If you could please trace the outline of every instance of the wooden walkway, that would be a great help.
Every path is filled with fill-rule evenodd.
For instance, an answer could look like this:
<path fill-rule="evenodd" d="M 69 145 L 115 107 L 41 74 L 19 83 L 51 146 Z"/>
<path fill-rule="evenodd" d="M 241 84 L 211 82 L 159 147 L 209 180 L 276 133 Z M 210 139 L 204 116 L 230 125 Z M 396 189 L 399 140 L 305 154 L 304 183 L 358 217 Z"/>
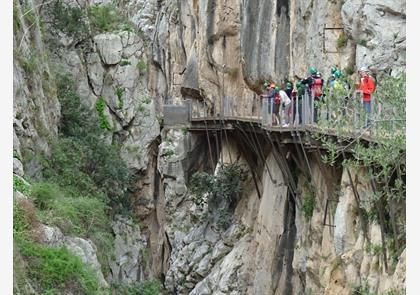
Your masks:
<path fill-rule="evenodd" d="M 261 124 L 261 119 L 257 117 L 225 117 L 222 119 L 219 117 L 202 117 L 200 118 L 192 118 L 188 130 L 192 132 L 200 132 L 213 131 L 211 132 L 226 130 L 228 134 L 233 131 L 239 128 L 247 132 L 253 132 L 259 134 L 273 135 L 279 142 L 284 144 L 302 142 L 306 145 L 310 145 L 314 147 L 321 147 L 321 142 L 317 139 L 321 135 L 325 135 L 345 144 L 351 143 L 357 139 L 367 143 L 372 142 L 377 142 L 367 133 L 349 131 L 343 137 L 343 133 L 338 137 L 336 130 L 332 128 L 323 128 L 316 125 L 310 124 L 285 127 L 279 126 L 265 126 Z"/>

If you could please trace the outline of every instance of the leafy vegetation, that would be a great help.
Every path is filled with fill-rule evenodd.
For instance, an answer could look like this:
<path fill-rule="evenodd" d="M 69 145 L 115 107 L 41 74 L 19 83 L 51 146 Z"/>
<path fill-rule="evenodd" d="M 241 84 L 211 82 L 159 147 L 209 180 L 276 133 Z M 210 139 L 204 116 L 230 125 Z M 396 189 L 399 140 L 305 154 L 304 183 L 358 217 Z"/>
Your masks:
<path fill-rule="evenodd" d="M 192 177 L 190 183 L 190 190 L 194 195 L 196 204 L 200 206 L 204 204 L 206 197 L 210 200 L 214 200 L 227 199 L 230 203 L 235 201 L 241 191 L 241 182 L 246 179 L 246 173 L 243 167 L 238 163 L 231 164 L 223 164 L 220 168 L 215 176 L 209 174 L 205 172 L 196 172 Z"/>
<path fill-rule="evenodd" d="M 157 280 L 152 279 L 154 280 L 150 280 L 142 282 L 129 284 L 115 284 L 111 287 L 112 293 L 112 294 L 119 295 L 157 295 L 161 294 L 162 290 L 162 284 Z"/>
<path fill-rule="evenodd" d="M 62 83 L 58 83 L 63 117 L 60 126 L 61 138 L 52 145 L 52 154 L 44 164 L 45 168 L 44 175 L 48 178 L 53 179 L 63 187 L 67 195 L 75 197 L 95 197 L 99 199 L 107 198 L 110 205 L 117 204 L 125 196 L 127 189 L 131 182 L 131 173 L 124 162 L 120 158 L 118 145 L 110 145 L 106 143 L 104 137 L 107 132 L 97 125 L 98 116 L 81 103 L 71 86 L 73 83 L 64 78 Z"/>
<path fill-rule="evenodd" d="M 230 164 L 222 164 L 215 175 L 211 175 L 206 172 L 197 172 L 193 175 L 189 184 L 190 191 L 193 193 L 193 200 L 198 207 L 202 208 L 207 204 L 210 212 L 215 216 L 217 225 L 222 229 L 226 229 L 230 222 L 231 215 L 229 211 L 237 201 L 239 194 L 242 190 L 242 182 L 246 180 L 247 173 L 243 166 L 238 163 L 234 163 Z"/>
<path fill-rule="evenodd" d="M 60 188 L 55 184 L 46 182 L 40 182 L 32 185 L 31 194 L 31 196 L 34 200 L 35 205 L 42 210 L 49 209 L 52 204 L 54 199 L 59 198 L 61 194 Z"/>
<path fill-rule="evenodd" d="M 29 258 L 29 275 L 38 282 L 46 293 L 55 291 L 54 293 L 60 290 L 64 291 L 66 284 L 71 284 L 73 290 L 81 292 L 85 294 L 99 294 L 100 288 L 95 274 L 91 268 L 82 262 L 80 258 L 69 252 L 67 248 L 63 247 L 57 248 L 44 245 L 28 241 L 22 241 L 20 245 L 20 250 L 23 256 Z"/>
<path fill-rule="evenodd" d="M 365 280 L 363 280 L 362 284 L 353 288 L 352 293 L 352 295 L 401 295 L 406 294 L 405 290 L 402 290 L 390 289 L 382 293 L 372 292 L 368 282 L 366 278 Z"/>
<path fill-rule="evenodd" d="M 184 127 L 180 129 L 182 130 L 181 131 L 183 135 L 187 135 L 189 131 L 188 128 Z"/>
<path fill-rule="evenodd" d="M 49 7 L 47 11 L 52 21 L 54 28 L 64 33 L 69 36 L 74 38 L 78 40 L 86 38 L 88 36 L 89 32 L 87 17 L 84 11 L 79 7 L 70 5 L 61 1 L 54 1 Z"/>
<path fill-rule="evenodd" d="M 130 60 L 126 59 L 122 59 L 119 64 L 120 66 L 124 66 L 131 65 L 131 64 Z"/>
<path fill-rule="evenodd" d="M 89 35 L 101 32 L 109 32 L 121 30 L 124 31 L 134 31 L 132 26 L 124 17 L 120 15 L 112 4 L 93 5 L 88 7 L 88 9 L 83 9 L 77 6 L 70 5 L 61 1 L 54 1 L 54 3 L 50 5 L 48 11 L 54 27 L 77 40 L 82 40 L 89 36 Z"/>
<path fill-rule="evenodd" d="M 137 69 L 138 69 L 140 74 L 143 75 L 147 70 L 147 66 L 146 62 L 142 59 L 141 58 L 137 64 Z"/>
<path fill-rule="evenodd" d="M 309 220 L 312 217 L 315 206 L 315 194 L 311 192 L 308 192 L 304 195 L 301 209 L 305 218 Z"/>
<path fill-rule="evenodd" d="M 13 177 L 13 191 L 18 191 L 25 195 L 29 195 L 30 193 L 30 187 L 28 183 L 22 178 L 21 177 L 14 174 Z"/>
<path fill-rule="evenodd" d="M 125 92 L 125 88 L 118 86 L 117 86 L 115 90 L 115 94 L 117 95 L 118 99 L 118 108 L 122 109 L 121 108 L 123 107 L 123 103 L 122 96 L 123 96 Z"/>
<path fill-rule="evenodd" d="M 395 77 L 385 75 L 378 79 L 378 84 L 374 93 L 373 108 L 370 126 L 364 127 L 366 114 L 358 108 L 358 100 L 350 95 L 354 90 L 354 84 L 348 92 L 335 93 L 328 93 L 326 99 L 332 110 L 343 104 L 343 97 L 348 95 L 350 99 L 346 111 L 346 115 L 340 114 L 325 121 L 321 120 L 320 125 L 326 128 L 333 127 L 341 140 L 348 141 L 344 144 L 320 135 L 320 139 L 327 152 L 321 157 L 325 163 L 332 165 L 339 163 L 346 169 L 353 169 L 360 172 L 360 167 L 364 167 L 364 171 L 360 175 L 368 180 L 373 190 L 371 194 L 360 203 L 361 213 L 367 220 L 379 222 L 389 243 L 381 246 L 385 254 L 387 249 L 393 258 L 398 257 L 405 247 L 405 212 L 406 184 L 406 140 L 405 136 L 406 96 L 405 88 L 406 80 L 405 73 Z M 360 138 L 368 132 L 374 140 L 367 143 Z M 348 143 L 349 132 L 356 132 L 356 137 Z M 359 124 L 355 124 L 354 120 L 359 114 L 361 119 Z"/>
<path fill-rule="evenodd" d="M 113 6 L 109 4 L 105 5 L 94 5 L 89 7 L 88 14 L 91 25 L 98 31 L 110 32 L 119 29 L 120 25 L 123 21 L 122 17 L 118 14 Z"/>
<path fill-rule="evenodd" d="M 32 75 L 37 70 L 39 63 L 39 62 L 36 51 L 33 51 L 28 53 L 23 51 L 19 49 L 14 49 L 14 57 L 19 63 L 27 75 Z"/>
<path fill-rule="evenodd" d="M 105 113 L 106 104 L 104 98 L 101 96 L 99 96 L 96 103 L 96 109 L 98 113 L 99 119 L 99 123 L 101 128 L 103 129 L 110 130 L 112 129 L 111 125 L 106 116 Z"/>
<path fill-rule="evenodd" d="M 37 208 L 37 218 L 45 224 L 57 226 L 67 235 L 75 235 L 91 239 L 98 248 L 97 254 L 105 275 L 109 272 L 108 259 L 113 247 L 113 238 L 110 226 L 110 212 L 128 212 L 123 208 L 130 206 L 127 195 L 127 190 L 131 183 L 131 173 L 124 161 L 120 158 L 118 146 L 106 143 L 104 137 L 106 133 L 98 124 L 99 118 L 98 114 L 83 105 L 74 90 L 74 81 L 65 75 L 57 75 L 57 84 L 62 113 L 62 119 L 59 126 L 59 138 L 50 142 L 51 150 L 49 155 L 40 157 L 40 161 L 43 167 L 42 174 L 44 179 L 35 181 L 30 189 L 14 175 L 15 189 L 25 190 L 26 194 L 31 196 Z"/>
<path fill-rule="evenodd" d="M 30 277 L 32 281 L 35 281 L 38 287 L 42 289 L 43 294 L 56 294 L 62 292 L 70 287 L 74 293 L 93 294 L 101 294 L 99 285 L 95 274 L 92 269 L 64 247 L 51 247 L 40 243 L 35 240 L 33 232 L 36 226 L 36 218 L 35 209 L 31 206 L 28 200 L 14 202 L 14 207 L 13 216 L 14 220 L 13 225 L 13 231 L 15 246 L 15 250 L 26 260 L 26 264 L 20 266 L 19 273 L 19 278 L 22 280 L 26 276 Z M 16 287 L 22 286 L 22 282 L 17 282 Z"/>
<path fill-rule="evenodd" d="M 337 49 L 340 49 L 346 46 L 348 38 L 346 34 L 343 31 L 343 34 L 342 32 L 338 38 L 337 37 L 336 45 Z"/>

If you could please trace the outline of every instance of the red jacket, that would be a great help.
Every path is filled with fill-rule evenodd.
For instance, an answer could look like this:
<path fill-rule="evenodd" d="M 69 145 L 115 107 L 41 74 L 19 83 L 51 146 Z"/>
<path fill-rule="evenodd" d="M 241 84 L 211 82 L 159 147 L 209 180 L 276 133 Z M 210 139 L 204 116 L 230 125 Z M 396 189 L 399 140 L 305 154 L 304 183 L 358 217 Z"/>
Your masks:
<path fill-rule="evenodd" d="M 357 88 L 363 92 L 363 101 L 370 101 L 371 99 L 371 94 L 375 89 L 375 83 L 374 79 L 370 76 L 369 75 L 365 77 L 362 77 L 360 81 L 359 88 Z"/>

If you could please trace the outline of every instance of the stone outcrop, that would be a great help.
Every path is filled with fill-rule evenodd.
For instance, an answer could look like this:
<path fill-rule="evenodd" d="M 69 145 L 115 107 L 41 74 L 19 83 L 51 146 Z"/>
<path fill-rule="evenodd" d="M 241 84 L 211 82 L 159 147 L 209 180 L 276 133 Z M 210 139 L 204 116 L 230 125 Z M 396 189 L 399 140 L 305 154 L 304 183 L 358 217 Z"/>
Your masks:
<path fill-rule="evenodd" d="M 399 73 L 405 68 L 406 60 L 405 54 L 406 46 L 406 33 L 405 29 L 406 15 L 405 1 L 389 1 L 369 0 L 359 1 L 346 1 L 343 6 L 341 13 L 345 31 L 352 39 L 356 46 L 356 67 L 369 66 L 369 68 L 376 72 L 391 70 L 393 74 Z"/>
<path fill-rule="evenodd" d="M 147 259 L 148 252 L 147 245 L 147 239 L 141 232 L 139 224 L 132 223 L 133 221 L 118 215 L 112 225 L 115 236 L 113 256 L 116 258 L 110 262 L 111 274 L 110 282 L 123 282 L 130 283 L 145 279 L 144 271 L 145 272 L 143 260 Z"/>

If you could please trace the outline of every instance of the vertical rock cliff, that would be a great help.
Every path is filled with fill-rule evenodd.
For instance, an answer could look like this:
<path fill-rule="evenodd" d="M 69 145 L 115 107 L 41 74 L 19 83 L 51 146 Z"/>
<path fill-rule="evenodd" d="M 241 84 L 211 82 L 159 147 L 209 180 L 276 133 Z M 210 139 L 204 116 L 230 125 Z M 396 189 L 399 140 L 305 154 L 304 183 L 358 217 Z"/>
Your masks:
<path fill-rule="evenodd" d="M 313 150 L 302 158 L 303 150 L 296 146 L 272 146 L 265 135 L 254 136 L 261 146 L 257 153 L 244 134 L 237 130 L 226 135 L 204 134 L 190 132 L 185 128 L 163 129 L 162 107 L 166 104 L 192 98 L 195 110 L 217 116 L 227 102 L 231 105 L 233 114 L 239 116 L 257 115 L 260 105 L 261 84 L 266 80 L 281 82 L 296 76 L 305 77 L 310 66 L 315 66 L 326 78 L 332 65 L 337 65 L 353 78 L 359 66 L 367 65 L 376 74 L 389 73 L 396 75 L 405 70 L 405 2 L 380 0 L 328 0 L 323 1 L 283 0 L 250 0 L 56 1 L 14 0 L 14 174 L 31 179 L 42 178 L 42 162 L 38 155 L 50 155 L 51 141 L 59 136 L 62 113 L 57 84 L 59 77 L 64 75 L 74 82 L 75 92 L 85 106 L 98 114 L 98 122 L 105 131 L 104 139 L 109 146 L 118 146 L 120 155 L 135 179 L 127 197 L 131 219 L 117 214 L 109 225 L 114 239 L 109 264 L 100 267 L 92 241 L 64 236 L 58 228 L 43 227 L 47 243 L 60 246 L 75 240 L 85 247 L 81 256 L 94 265 L 103 286 L 119 283 L 134 283 L 157 278 L 169 294 L 347 294 L 366 286 L 372 292 L 402 291 L 405 287 L 405 251 L 403 247 L 391 250 L 385 239 L 396 226 L 387 223 L 384 229 L 379 220 L 360 213 L 361 206 L 368 211 L 375 205 L 367 201 L 375 192 L 365 167 L 349 168 L 325 164 L 317 151 Z M 244 170 L 241 193 L 233 200 L 212 203 L 206 193 L 200 206 L 191 190 L 191 181 L 197 170 L 217 178 L 226 164 L 239 163 Z M 71 23 L 54 4 L 63 2 L 77 22 Z M 112 4 L 112 10 L 105 20 L 94 9 Z M 394 214 L 404 216 L 404 204 L 397 203 Z"/>

